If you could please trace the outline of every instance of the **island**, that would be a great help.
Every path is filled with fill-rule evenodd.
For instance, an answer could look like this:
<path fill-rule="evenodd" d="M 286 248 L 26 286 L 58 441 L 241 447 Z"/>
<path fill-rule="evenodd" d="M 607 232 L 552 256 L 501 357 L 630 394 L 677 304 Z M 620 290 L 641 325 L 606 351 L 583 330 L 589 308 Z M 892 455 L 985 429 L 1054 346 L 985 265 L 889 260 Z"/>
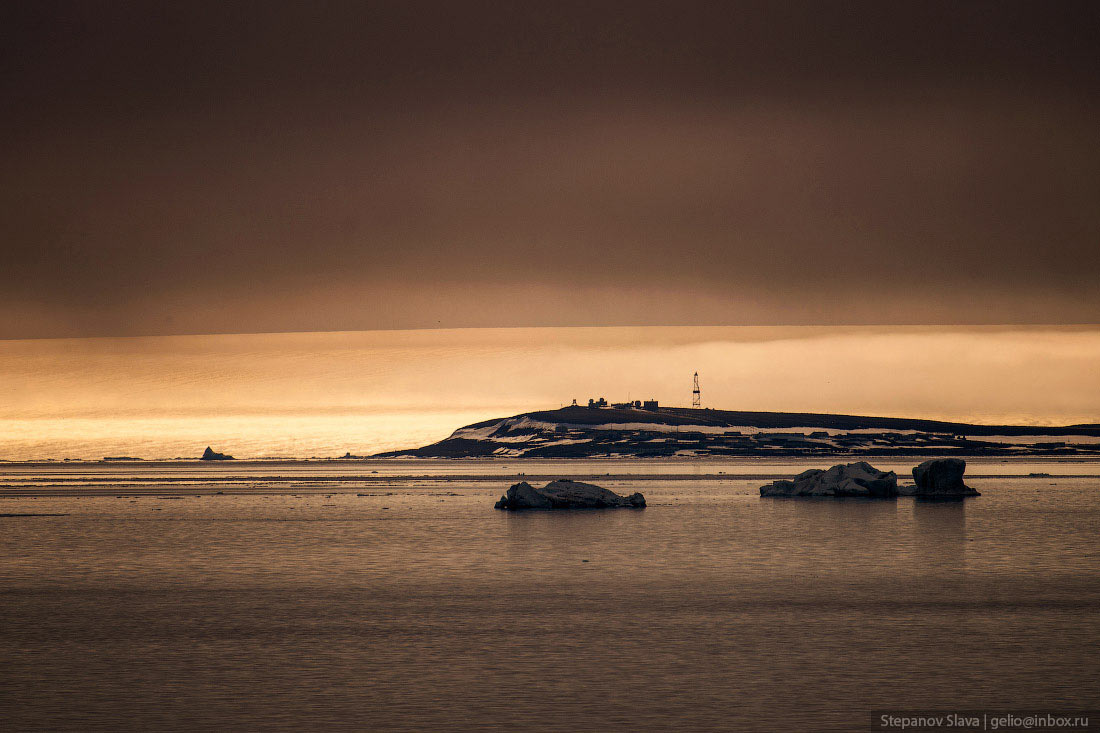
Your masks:
<path fill-rule="evenodd" d="M 554 410 L 537 411 L 479 422 L 459 428 L 446 439 L 421 447 L 380 453 L 373 457 L 459 458 L 606 458 L 736 457 L 891 456 L 1100 456 L 1100 424 L 1069 425 L 1064 427 L 968 424 L 920 419 L 829 414 L 737 411 L 670 407 L 572 406 Z"/>
<path fill-rule="evenodd" d="M 207 446 L 200 460 L 207 461 L 219 461 L 234 460 L 234 456 L 213 451 L 211 447 Z"/>

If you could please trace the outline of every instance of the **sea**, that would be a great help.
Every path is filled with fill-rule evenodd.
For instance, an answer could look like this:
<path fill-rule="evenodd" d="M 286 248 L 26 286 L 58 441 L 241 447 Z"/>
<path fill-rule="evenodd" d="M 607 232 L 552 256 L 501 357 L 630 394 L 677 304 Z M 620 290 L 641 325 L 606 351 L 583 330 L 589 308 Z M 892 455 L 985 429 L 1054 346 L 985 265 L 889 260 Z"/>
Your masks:
<path fill-rule="evenodd" d="M 961 501 L 765 499 L 758 496 L 761 483 L 823 464 L 818 460 L 582 460 L 578 461 L 259 461 L 204 464 L 192 461 L 0 463 L 0 728 L 6 731 L 518 731 L 875 731 L 884 711 L 1086 711 L 1100 708 L 1100 462 L 971 460 L 966 480 L 983 495 Z M 560 477 L 590 480 L 621 493 L 643 492 L 645 509 L 507 513 L 492 506 L 510 483 Z M 890 458 L 873 462 L 907 477 L 914 462 Z"/>

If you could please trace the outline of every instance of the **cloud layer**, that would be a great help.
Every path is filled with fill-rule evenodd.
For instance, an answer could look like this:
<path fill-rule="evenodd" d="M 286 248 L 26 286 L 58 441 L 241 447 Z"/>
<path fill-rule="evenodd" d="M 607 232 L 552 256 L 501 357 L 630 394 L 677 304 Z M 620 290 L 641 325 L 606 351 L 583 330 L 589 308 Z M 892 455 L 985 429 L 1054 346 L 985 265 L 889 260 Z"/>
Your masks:
<path fill-rule="evenodd" d="M 0 337 L 521 325 L 861 323 L 1075 323 L 1100 321 L 1100 190 L 1098 12 L 1093 4 L 986 3 L 744 4 L 570 3 L 336 3 L 319 11 L 299 4 L 136 4 L 40 3 L 9 10 L 1 91 L 12 104 L 4 125 L 0 197 L 6 256 L 0 291 Z"/>

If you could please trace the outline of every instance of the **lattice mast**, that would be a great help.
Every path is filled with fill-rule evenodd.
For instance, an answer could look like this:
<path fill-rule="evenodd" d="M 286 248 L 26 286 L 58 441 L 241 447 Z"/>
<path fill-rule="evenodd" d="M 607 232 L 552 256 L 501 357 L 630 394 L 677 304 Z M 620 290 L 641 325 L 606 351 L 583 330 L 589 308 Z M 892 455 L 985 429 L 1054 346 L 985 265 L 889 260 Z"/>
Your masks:
<path fill-rule="evenodd" d="M 692 408 L 701 408 L 701 397 L 698 372 L 694 372 L 694 376 L 692 398 Z"/>

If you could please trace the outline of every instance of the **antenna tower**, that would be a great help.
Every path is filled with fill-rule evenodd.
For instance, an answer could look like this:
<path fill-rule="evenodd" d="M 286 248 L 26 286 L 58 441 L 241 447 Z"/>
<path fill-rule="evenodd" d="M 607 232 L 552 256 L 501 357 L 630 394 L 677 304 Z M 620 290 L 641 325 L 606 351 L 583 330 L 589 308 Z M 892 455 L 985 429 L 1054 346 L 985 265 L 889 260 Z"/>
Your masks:
<path fill-rule="evenodd" d="M 692 408 L 701 408 L 701 398 L 698 372 L 694 372 L 694 377 L 692 397 Z"/>

